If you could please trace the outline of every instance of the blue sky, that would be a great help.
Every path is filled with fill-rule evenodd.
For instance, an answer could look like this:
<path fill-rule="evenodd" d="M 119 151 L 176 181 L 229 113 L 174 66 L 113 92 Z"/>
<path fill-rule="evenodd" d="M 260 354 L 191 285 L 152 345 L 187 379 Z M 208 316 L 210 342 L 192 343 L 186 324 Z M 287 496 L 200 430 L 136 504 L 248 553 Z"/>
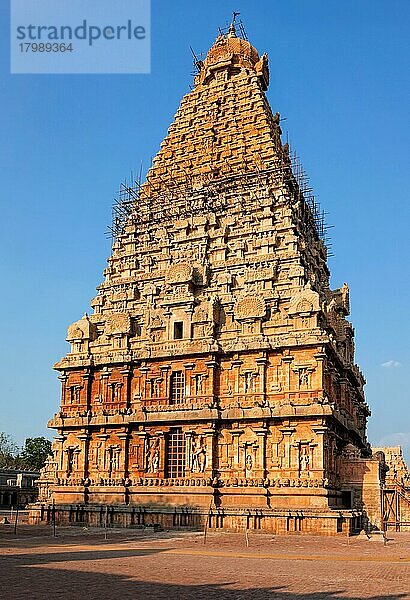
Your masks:
<path fill-rule="evenodd" d="M 152 72 L 148 75 L 9 75 L 8 2 L 0 4 L 0 121 L 1 217 L 0 221 L 2 292 L 0 296 L 0 367 L 2 386 L 0 398 L 0 427 L 21 442 L 26 436 L 46 434 L 45 423 L 59 405 L 59 383 L 51 365 L 67 351 L 66 327 L 88 310 L 111 247 L 104 234 L 110 221 L 112 200 L 120 182 L 143 162 L 145 169 L 155 154 L 182 97 L 192 83 L 190 45 L 198 52 L 206 52 L 216 37 L 217 26 L 225 26 L 233 9 L 240 11 L 250 40 L 259 51 L 269 53 L 271 74 L 268 96 L 272 109 L 286 118 L 282 126 L 303 162 L 330 224 L 334 255 L 330 260 L 334 288 L 347 281 L 351 290 L 352 321 L 356 331 L 357 360 L 367 379 L 366 394 L 373 414 L 368 423 L 371 443 L 402 443 L 410 455 L 409 350 L 409 209 L 407 183 L 409 145 L 408 124 L 410 3 L 406 0 L 290 0 L 279 2 L 174 1 L 154 0 L 152 6 Z"/>

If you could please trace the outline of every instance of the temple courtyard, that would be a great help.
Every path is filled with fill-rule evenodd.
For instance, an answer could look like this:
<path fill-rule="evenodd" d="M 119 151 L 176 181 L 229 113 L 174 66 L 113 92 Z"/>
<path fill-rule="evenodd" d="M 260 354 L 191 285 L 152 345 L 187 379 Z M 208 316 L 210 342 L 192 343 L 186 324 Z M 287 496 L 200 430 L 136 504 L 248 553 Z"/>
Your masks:
<path fill-rule="evenodd" d="M 16 535 L 12 525 L 0 525 L 0 597 L 4 600 L 63 598 L 67 600 L 88 599 L 161 599 L 196 600 L 204 599 L 235 600 L 244 598 L 279 600 L 307 599 L 312 600 L 370 598 L 374 600 L 410 598 L 410 533 L 389 532 L 387 542 L 379 535 L 371 537 L 319 537 L 306 535 L 276 536 L 265 534 L 241 534 L 208 532 L 205 540 L 203 532 L 155 532 L 151 530 L 113 530 L 70 528 L 58 528 L 54 538 L 52 527 L 19 525 Z"/>

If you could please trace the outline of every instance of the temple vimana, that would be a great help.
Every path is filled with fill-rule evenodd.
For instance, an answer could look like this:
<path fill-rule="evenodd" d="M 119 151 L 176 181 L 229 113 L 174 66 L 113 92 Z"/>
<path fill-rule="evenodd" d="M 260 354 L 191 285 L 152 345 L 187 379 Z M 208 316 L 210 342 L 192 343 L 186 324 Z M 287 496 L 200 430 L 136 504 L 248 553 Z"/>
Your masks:
<path fill-rule="evenodd" d="M 143 183 L 122 186 L 116 209 L 112 252 L 91 311 L 68 328 L 69 353 L 55 365 L 61 382 L 61 407 L 48 424 L 56 431 L 52 454 L 40 478 L 40 501 L 31 506 L 31 522 L 50 520 L 53 509 L 58 522 L 134 526 L 160 524 L 165 527 L 199 527 L 330 534 L 352 533 L 366 526 L 382 527 L 381 497 L 386 471 L 382 450 L 373 456 L 365 432 L 370 412 L 363 393 L 364 378 L 354 360 L 354 330 L 349 321 L 349 290 L 345 282 L 339 289 L 330 289 L 326 247 L 320 215 L 299 166 L 281 139 L 280 115 L 272 112 L 265 94 L 269 83 L 268 57 L 258 53 L 234 24 L 214 42 L 204 61 L 197 60 L 194 87 L 184 98 Z"/>

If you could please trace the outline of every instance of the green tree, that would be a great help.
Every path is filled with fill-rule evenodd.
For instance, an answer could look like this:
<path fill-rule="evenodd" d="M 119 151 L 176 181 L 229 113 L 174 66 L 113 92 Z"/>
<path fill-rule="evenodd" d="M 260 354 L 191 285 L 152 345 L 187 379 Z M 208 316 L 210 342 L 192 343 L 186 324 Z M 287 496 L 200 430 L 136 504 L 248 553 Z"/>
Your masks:
<path fill-rule="evenodd" d="M 13 439 L 9 435 L 4 432 L 0 432 L 0 468 L 15 468 L 16 457 L 18 452 L 18 448 L 16 444 Z"/>
<path fill-rule="evenodd" d="M 18 462 L 21 468 L 28 470 L 39 470 L 44 466 L 47 456 L 51 454 L 51 442 L 44 437 L 26 438 L 22 451 L 18 457 Z"/>

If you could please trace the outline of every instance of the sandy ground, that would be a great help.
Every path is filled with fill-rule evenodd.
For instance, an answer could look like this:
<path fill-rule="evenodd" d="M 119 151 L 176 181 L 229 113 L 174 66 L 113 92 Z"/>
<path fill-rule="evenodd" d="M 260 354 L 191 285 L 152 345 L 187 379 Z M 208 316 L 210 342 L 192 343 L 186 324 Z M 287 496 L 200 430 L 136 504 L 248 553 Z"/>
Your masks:
<path fill-rule="evenodd" d="M 306 599 L 313 600 L 333 598 L 343 600 L 360 598 L 385 599 L 410 598 L 410 533 L 389 533 L 389 541 L 384 545 L 382 536 L 356 537 L 277 536 L 250 533 L 247 541 L 245 535 L 208 532 L 205 544 L 203 533 L 175 532 L 158 532 L 135 530 L 108 530 L 106 540 L 103 530 L 57 528 L 57 537 L 53 537 L 53 529 L 47 526 L 33 527 L 21 524 L 14 535 L 13 525 L 0 525 L 0 599 L 38 599 L 140 599 L 217 600 L 264 599 L 277 600 Z"/>

